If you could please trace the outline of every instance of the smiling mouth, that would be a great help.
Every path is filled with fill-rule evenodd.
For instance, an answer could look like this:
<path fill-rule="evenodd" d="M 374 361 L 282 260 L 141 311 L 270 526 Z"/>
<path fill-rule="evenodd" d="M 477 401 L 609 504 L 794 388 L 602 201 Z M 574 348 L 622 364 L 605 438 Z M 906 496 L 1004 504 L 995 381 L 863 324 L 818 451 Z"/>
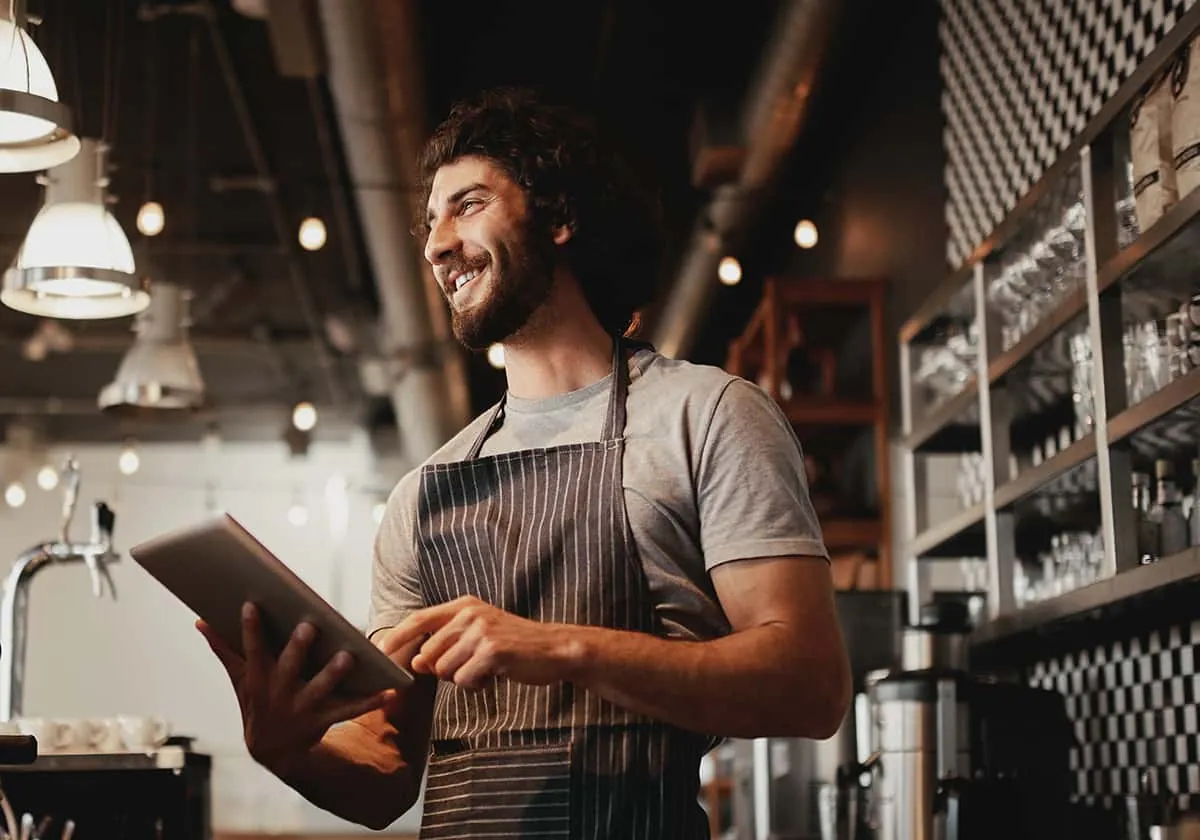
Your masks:
<path fill-rule="evenodd" d="M 459 275 L 455 280 L 454 291 L 456 292 L 462 289 L 466 284 L 475 279 L 482 273 L 482 269 L 476 269 Z"/>

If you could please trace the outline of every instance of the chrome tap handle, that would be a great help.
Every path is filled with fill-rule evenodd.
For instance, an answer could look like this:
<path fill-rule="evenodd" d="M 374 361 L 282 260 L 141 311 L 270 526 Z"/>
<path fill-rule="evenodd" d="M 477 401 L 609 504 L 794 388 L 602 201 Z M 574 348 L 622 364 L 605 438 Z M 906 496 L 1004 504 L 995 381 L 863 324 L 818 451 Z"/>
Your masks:
<path fill-rule="evenodd" d="M 86 553 L 84 559 L 92 578 L 94 597 L 103 597 L 104 589 L 107 588 L 113 599 L 116 600 L 115 584 L 108 568 L 108 562 L 112 555 L 112 536 L 115 523 L 115 514 L 105 502 L 97 502 L 93 509 L 91 545 L 96 547 L 96 551 Z"/>
<path fill-rule="evenodd" d="M 61 541 L 68 544 L 70 527 L 77 503 L 80 480 L 80 471 L 78 462 L 74 456 L 68 455 L 62 471 L 64 487 Z"/>

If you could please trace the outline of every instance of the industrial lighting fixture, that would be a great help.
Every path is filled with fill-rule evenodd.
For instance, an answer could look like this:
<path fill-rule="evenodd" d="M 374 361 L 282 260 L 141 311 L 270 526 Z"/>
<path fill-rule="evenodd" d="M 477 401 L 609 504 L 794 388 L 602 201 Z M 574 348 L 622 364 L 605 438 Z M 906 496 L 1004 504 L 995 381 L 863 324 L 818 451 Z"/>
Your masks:
<path fill-rule="evenodd" d="M 815 246 L 818 241 L 818 232 L 815 224 L 810 220 L 805 219 L 800 221 L 796 226 L 794 232 L 794 240 L 799 247 L 805 249 L 809 249 Z"/>
<path fill-rule="evenodd" d="M 733 286 L 738 284 L 742 277 L 742 270 L 739 261 L 735 258 L 731 256 L 725 256 L 720 262 L 718 266 L 718 276 L 721 282 L 729 286 Z"/>
<path fill-rule="evenodd" d="M 98 402 L 101 409 L 111 414 L 159 418 L 180 415 L 186 416 L 204 404 L 204 384 L 194 351 L 187 337 L 188 318 L 187 314 L 188 292 L 176 285 L 156 282 L 147 309 L 138 315 L 135 325 L 137 337 L 122 361 L 114 381 L 101 391 Z"/>
<path fill-rule="evenodd" d="M 324 223 L 319 217 L 308 217 L 303 220 L 299 228 L 298 239 L 300 244 L 305 250 L 314 251 L 321 249 L 327 241 L 327 231 Z"/>
<path fill-rule="evenodd" d="M 133 315 L 145 309 L 151 300 L 136 272 L 133 254 L 128 239 L 106 205 L 105 145 L 87 137 L 80 155 L 47 173 L 44 205 L 31 225 L 12 266 L 5 272 L 0 301 L 16 311 L 52 318 L 75 319 L 103 319 Z"/>
<path fill-rule="evenodd" d="M 31 20 L 25 11 L 25 0 L 0 0 L 0 172 L 28 172 L 48 169 L 69 161 L 79 153 L 82 144 L 73 132 L 71 111 L 58 100 L 58 91 L 53 75 L 41 51 L 25 30 Z"/>

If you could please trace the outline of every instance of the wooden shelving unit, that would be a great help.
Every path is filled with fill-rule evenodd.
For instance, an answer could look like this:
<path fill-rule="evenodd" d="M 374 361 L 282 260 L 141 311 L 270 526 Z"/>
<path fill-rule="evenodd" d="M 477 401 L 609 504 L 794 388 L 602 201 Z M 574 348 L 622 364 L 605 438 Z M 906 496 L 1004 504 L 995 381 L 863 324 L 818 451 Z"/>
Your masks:
<path fill-rule="evenodd" d="M 778 403 L 795 428 L 807 454 L 814 454 L 808 443 L 824 440 L 836 429 L 842 442 L 869 430 L 873 436 L 874 474 L 878 499 L 877 511 L 818 511 L 826 544 L 832 556 L 838 588 L 888 588 L 892 586 L 888 384 L 884 311 L 886 282 L 872 279 L 775 278 L 765 280 L 762 298 L 741 335 L 730 343 L 725 369 L 760 385 Z M 870 383 L 865 393 L 846 395 L 838 393 L 838 377 L 841 347 L 833 342 L 846 337 L 846 331 L 829 328 L 829 324 L 860 322 L 865 316 L 870 336 Z M 790 352 L 801 347 L 806 354 L 817 388 L 803 390 L 788 382 L 787 366 Z M 831 455 L 822 444 L 820 456 Z M 821 335 L 823 327 L 836 336 Z"/>

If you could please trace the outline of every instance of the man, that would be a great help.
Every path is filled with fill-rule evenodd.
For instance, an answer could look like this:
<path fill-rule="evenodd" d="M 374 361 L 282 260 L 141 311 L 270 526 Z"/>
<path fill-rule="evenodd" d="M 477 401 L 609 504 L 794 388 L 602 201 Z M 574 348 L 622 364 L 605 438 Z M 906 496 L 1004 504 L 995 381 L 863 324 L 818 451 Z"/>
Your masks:
<path fill-rule="evenodd" d="M 383 828 L 415 804 L 426 768 L 422 837 L 702 838 L 709 831 L 697 798 L 699 760 L 720 737 L 829 737 L 838 729 L 849 702 L 849 669 L 833 601 L 827 556 L 807 491 L 800 449 L 789 422 L 761 390 L 718 369 L 668 359 L 624 336 L 650 289 L 658 254 L 654 215 L 635 180 L 583 120 L 520 93 L 501 90 L 457 106 L 429 142 L 423 159 L 424 253 L 451 308 L 455 335 L 470 349 L 503 343 L 508 389 L 503 399 L 397 484 L 377 536 L 369 633 L 381 649 L 422 676 L 414 689 L 355 701 L 336 700 L 330 692 L 349 663 L 337 660 L 307 684 L 297 676 L 312 630 L 301 626 L 276 663 L 262 653 L 255 612 L 246 610 L 246 662 L 209 636 L 239 691 L 250 754 L 317 805 L 368 826 Z"/>

